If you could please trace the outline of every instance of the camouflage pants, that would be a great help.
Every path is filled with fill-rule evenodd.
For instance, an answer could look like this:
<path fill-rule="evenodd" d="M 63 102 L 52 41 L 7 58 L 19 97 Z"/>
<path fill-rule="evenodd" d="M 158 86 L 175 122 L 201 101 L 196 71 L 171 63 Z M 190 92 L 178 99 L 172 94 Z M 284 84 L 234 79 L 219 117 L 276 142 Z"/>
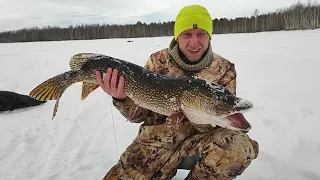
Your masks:
<path fill-rule="evenodd" d="M 127 149 L 121 156 L 117 164 L 111 168 L 104 178 L 106 180 L 148 179 L 170 179 L 175 176 L 180 163 L 182 162 L 185 157 L 192 156 L 198 157 L 198 160 L 189 173 L 186 179 L 221 179 L 226 180 L 233 179 L 240 174 L 250 165 L 251 161 L 257 158 L 259 148 L 258 143 L 250 139 L 247 134 L 221 128 L 219 128 L 204 134 L 198 134 L 190 137 L 176 146 L 172 146 L 172 148 L 161 143 L 155 143 L 156 141 L 161 142 L 155 138 L 152 143 L 145 144 L 139 137 Z M 167 136 L 170 137 L 170 132 Z"/>

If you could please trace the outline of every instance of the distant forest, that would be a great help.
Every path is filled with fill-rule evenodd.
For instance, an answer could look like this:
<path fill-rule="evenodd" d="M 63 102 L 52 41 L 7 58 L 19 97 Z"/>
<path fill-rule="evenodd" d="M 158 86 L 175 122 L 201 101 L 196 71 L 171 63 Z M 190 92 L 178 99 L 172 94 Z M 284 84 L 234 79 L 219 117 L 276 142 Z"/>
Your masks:
<path fill-rule="evenodd" d="M 98 24 L 82 25 L 70 26 L 66 28 L 47 26 L 42 28 L 36 27 L 10 31 L 0 32 L 0 43 L 24 42 L 47 41 L 76 40 L 106 39 L 113 38 L 125 38 L 148 37 L 173 36 L 174 21 L 168 21 L 170 22 L 156 23 L 152 23 L 148 24 L 139 22 L 135 24 L 118 25 Z M 250 33 L 266 31 L 295 30 L 303 30 L 320 28 L 320 5 L 317 3 L 312 3 L 304 4 L 299 2 L 291 6 L 264 14 L 260 14 L 258 9 L 255 9 L 251 17 L 241 17 L 233 19 L 222 18 L 213 20 L 213 34 L 244 33 Z"/>

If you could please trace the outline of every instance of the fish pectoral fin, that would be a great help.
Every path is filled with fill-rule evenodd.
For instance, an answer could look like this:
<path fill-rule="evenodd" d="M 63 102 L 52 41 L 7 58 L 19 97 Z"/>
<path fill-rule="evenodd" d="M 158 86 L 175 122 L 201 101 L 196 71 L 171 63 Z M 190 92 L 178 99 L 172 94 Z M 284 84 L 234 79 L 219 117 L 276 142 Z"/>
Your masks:
<path fill-rule="evenodd" d="M 132 120 L 139 116 L 141 116 L 142 112 L 143 114 L 143 109 L 139 107 L 139 106 L 135 104 L 135 107 L 131 108 L 133 109 L 130 109 L 128 117 L 128 120 Z"/>
<path fill-rule="evenodd" d="M 92 92 L 99 87 L 99 84 L 98 84 L 83 82 L 82 85 L 82 89 L 81 100 L 85 100 L 91 92 Z"/>
<path fill-rule="evenodd" d="M 175 113 L 166 118 L 166 120 L 164 124 L 165 125 L 173 125 L 181 123 L 186 117 L 184 113 L 181 111 L 179 111 Z"/>

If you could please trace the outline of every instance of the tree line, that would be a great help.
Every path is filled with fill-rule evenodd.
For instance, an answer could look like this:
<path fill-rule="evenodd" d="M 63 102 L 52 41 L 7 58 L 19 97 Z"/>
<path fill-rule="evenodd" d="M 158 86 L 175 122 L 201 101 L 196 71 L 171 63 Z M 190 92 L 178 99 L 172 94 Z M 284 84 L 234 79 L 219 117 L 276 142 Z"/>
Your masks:
<path fill-rule="evenodd" d="M 174 21 L 168 21 L 170 22 L 154 23 L 149 24 L 138 22 L 135 24 L 116 25 L 102 24 L 93 24 L 87 25 L 83 24 L 64 28 L 56 26 L 48 26 L 41 28 L 37 27 L 27 28 L 17 30 L 2 32 L 0 34 L 0 43 L 24 42 L 45 41 L 77 40 L 103 39 L 116 38 L 154 37 L 163 36 L 173 36 Z M 320 28 L 320 5 L 317 3 L 311 3 L 303 4 L 299 2 L 291 6 L 270 13 L 260 14 L 258 9 L 255 9 L 251 17 L 241 17 L 233 19 L 222 18 L 213 20 L 213 34 L 242 33 L 250 33 L 266 31 L 293 30 L 298 30 L 315 29 Z"/>

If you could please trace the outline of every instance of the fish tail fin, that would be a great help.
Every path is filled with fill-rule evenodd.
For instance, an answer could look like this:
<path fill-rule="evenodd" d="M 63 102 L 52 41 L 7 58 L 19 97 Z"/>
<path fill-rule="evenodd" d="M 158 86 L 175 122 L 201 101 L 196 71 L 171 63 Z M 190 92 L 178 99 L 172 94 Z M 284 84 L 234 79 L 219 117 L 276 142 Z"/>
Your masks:
<path fill-rule="evenodd" d="M 52 119 L 54 118 L 57 112 L 60 98 L 66 89 L 71 85 L 77 81 L 71 76 L 75 74 L 74 71 L 69 71 L 51 78 L 45 81 L 34 88 L 29 94 L 29 96 L 33 98 L 41 101 L 56 100 L 55 106 L 54 107 Z"/>

